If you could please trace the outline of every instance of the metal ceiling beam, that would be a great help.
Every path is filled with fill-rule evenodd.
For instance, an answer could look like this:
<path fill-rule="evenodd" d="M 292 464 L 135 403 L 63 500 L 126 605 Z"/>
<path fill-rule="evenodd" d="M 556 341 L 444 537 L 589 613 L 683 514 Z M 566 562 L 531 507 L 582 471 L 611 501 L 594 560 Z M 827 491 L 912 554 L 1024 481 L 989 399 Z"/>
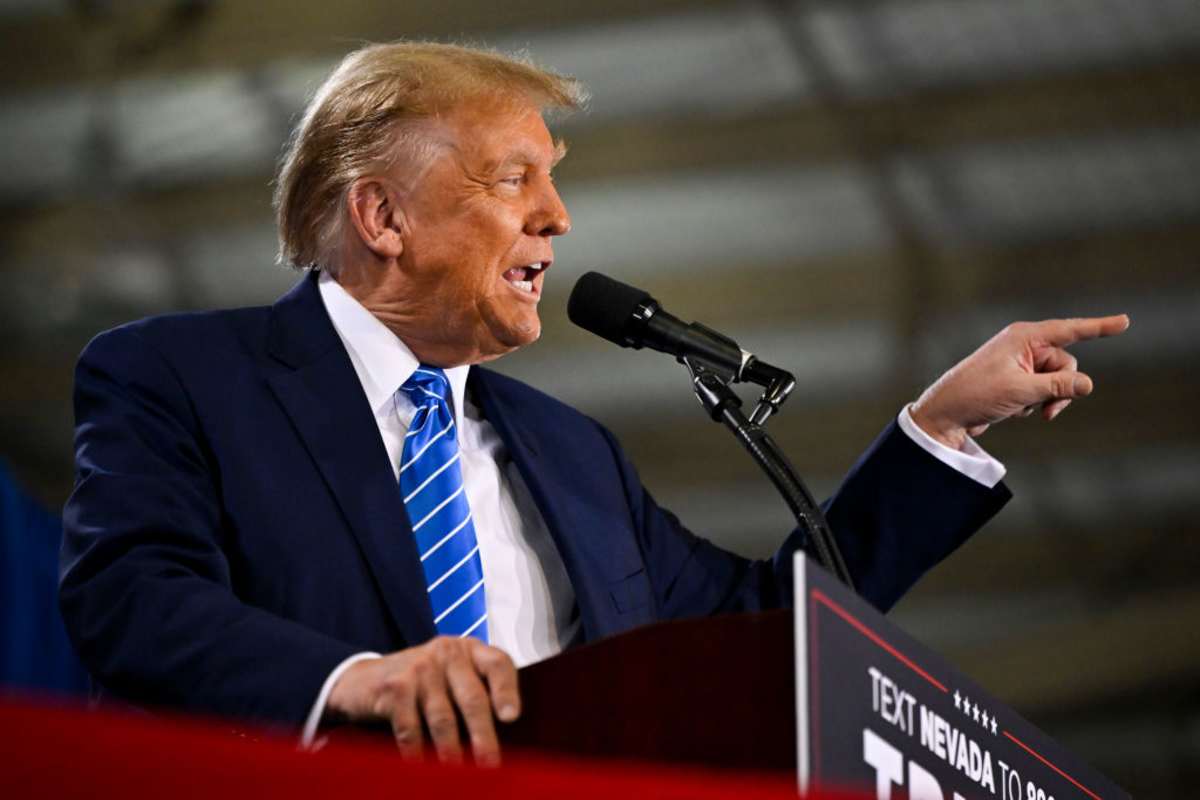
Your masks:
<path fill-rule="evenodd" d="M 855 125 L 874 132 L 873 139 L 893 154 L 928 154 L 969 145 L 1200 125 L 1200 61 L 1019 80 L 985 87 L 936 90 L 908 96 L 849 103 L 840 111 Z M 850 158 L 838 118 L 822 107 L 804 104 L 737 118 L 642 119 L 596 126 L 578 125 L 567 131 L 572 152 L 559 169 L 560 182 L 567 188 L 582 181 L 701 168 L 706 169 L 835 161 Z M 12 229 L 76 214 L 89 217 L 126 215 L 146 222 L 153 234 L 156 224 L 172 231 L 269 218 L 271 164 L 265 162 L 260 173 L 195 181 L 176 187 L 105 186 L 100 196 L 90 196 L 88 185 L 77 187 L 67 197 L 8 199 L 0 237 L 12 236 Z"/>
<path fill-rule="evenodd" d="M 1200 59 L 1163 64 L 1147 64 L 1058 75 L 1046 75 L 982 85 L 934 88 L 894 97 L 846 100 L 840 110 L 849 124 L 871 132 L 874 144 L 895 152 L 921 152 L 974 144 L 1125 131 L 1144 128 L 1190 126 L 1200 122 Z M 842 118 L 825 108 L 807 103 L 784 108 L 773 108 L 751 118 L 661 119 L 635 120 L 571 132 L 572 153 L 559 169 L 564 180 L 705 166 L 709 168 L 736 164 L 844 160 L 854 157 L 842 132 Z"/>
<path fill-rule="evenodd" d="M 0 23 L 0 53 L 4 53 L 4 69 L 0 71 L 0 90 L 8 91 L 67 84 L 105 82 L 128 77 L 212 69 L 254 69 L 276 60 L 327 56 L 334 59 L 362 41 L 384 41 L 406 37 L 436 38 L 475 37 L 490 32 L 586 25 L 614 21 L 627 22 L 667 13 L 723 5 L 713 0 L 609 0 L 603 3 L 549 2 L 545 0 L 513 0 L 503 3 L 482 3 L 475 0 L 437 0 L 433 2 L 381 3 L 370 0 L 346 0 L 336 3 L 259 0 L 252 2 L 94 4 L 101 10 L 72 14 L 11 19 Z"/>

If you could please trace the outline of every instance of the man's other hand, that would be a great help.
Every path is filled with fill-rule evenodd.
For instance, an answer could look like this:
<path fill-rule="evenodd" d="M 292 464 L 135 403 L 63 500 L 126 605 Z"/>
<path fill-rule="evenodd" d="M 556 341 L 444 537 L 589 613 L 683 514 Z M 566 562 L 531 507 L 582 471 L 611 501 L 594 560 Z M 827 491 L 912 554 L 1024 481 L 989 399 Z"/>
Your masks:
<path fill-rule="evenodd" d="M 1093 389 L 1092 378 L 1078 370 L 1077 360 L 1065 347 L 1080 341 L 1120 334 L 1129 327 L 1129 318 L 1123 314 L 1110 317 L 1013 323 L 946 373 L 924 392 L 911 409 L 914 422 L 935 439 L 954 449 L 961 449 L 968 435 L 979 436 L 991 425 L 1014 416 L 1027 416 L 1040 408 L 1043 419 L 1052 420 L 1068 406 L 1073 398 L 1089 395 Z"/>
<path fill-rule="evenodd" d="M 500 750 L 493 717 L 509 723 L 519 717 L 520 705 L 516 668 L 508 654 L 477 639 L 440 636 L 421 646 L 411 647 L 380 658 L 356 662 L 338 679 L 330 694 L 328 709 L 352 721 L 389 720 L 397 747 L 405 757 L 421 758 L 426 745 L 426 730 L 441 762 L 462 763 L 464 744 L 460 741 L 459 716 L 465 723 L 475 764 L 493 766 L 500 763 Z"/>

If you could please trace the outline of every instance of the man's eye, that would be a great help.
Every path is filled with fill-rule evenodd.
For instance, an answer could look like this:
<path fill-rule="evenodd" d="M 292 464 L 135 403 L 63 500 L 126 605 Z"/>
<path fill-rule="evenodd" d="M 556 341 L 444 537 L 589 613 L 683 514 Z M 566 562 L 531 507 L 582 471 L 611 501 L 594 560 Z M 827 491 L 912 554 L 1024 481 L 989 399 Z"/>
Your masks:
<path fill-rule="evenodd" d="M 518 187 L 524 180 L 524 175 L 514 175 L 501 179 L 500 183 Z"/>

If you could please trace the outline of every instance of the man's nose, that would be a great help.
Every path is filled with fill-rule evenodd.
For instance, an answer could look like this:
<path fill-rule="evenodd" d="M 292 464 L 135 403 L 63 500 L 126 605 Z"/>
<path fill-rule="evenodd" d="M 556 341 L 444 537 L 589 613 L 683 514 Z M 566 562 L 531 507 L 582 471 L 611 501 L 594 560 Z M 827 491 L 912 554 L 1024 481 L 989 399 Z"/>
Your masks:
<path fill-rule="evenodd" d="M 532 235 L 543 236 L 558 236 L 569 232 L 571 225 L 570 217 L 556 189 L 552 183 L 547 182 L 539 207 L 535 213 L 531 214 L 526 232 Z"/>

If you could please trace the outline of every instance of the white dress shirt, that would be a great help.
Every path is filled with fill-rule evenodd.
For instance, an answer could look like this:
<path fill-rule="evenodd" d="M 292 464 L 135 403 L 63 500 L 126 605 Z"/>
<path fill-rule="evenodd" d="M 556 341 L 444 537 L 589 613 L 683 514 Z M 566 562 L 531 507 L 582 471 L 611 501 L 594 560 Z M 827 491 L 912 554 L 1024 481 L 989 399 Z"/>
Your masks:
<path fill-rule="evenodd" d="M 519 667 L 558 654 L 581 633 L 574 592 L 553 539 L 524 482 L 498 434 L 466 396 L 468 365 L 444 370 L 451 386 L 462 474 L 482 559 L 490 644 L 506 651 Z M 319 280 L 320 294 L 335 329 L 344 346 L 371 408 L 397 480 L 404 438 L 416 410 L 400 388 L 420 363 L 407 346 L 325 272 Z M 970 439 L 962 451 L 953 450 L 933 439 L 914 423 L 906 406 L 899 414 L 898 425 L 917 445 L 948 465 L 990 488 L 1000 481 L 1006 469 Z M 302 732 L 302 744 L 311 744 L 333 686 L 351 664 L 380 654 L 363 652 L 350 657 L 331 671 L 318 695 Z"/>

